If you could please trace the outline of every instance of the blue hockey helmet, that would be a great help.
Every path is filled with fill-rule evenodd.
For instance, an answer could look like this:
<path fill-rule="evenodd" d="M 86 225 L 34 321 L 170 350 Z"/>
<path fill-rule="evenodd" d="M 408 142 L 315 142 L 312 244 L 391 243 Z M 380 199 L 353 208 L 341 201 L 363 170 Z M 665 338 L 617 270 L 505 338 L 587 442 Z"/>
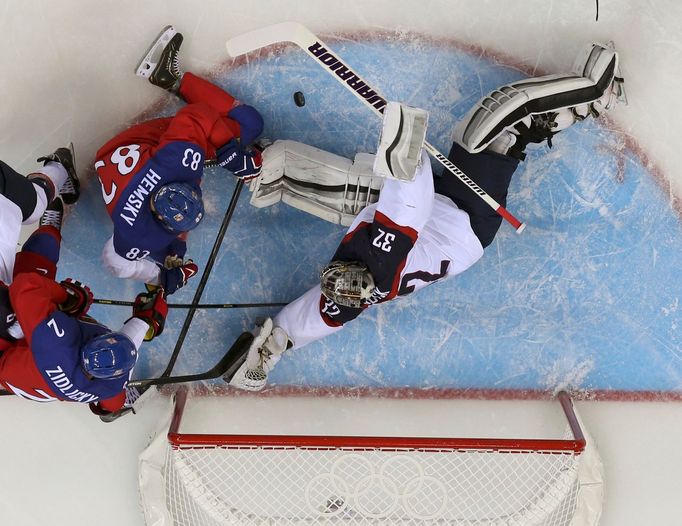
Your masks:
<path fill-rule="evenodd" d="M 117 379 L 127 374 L 135 365 L 138 353 L 134 344 L 130 338 L 122 333 L 112 332 L 97 336 L 86 343 L 81 350 L 81 362 L 83 370 L 90 376 L 101 379 Z"/>
<path fill-rule="evenodd" d="M 194 229 L 200 222 L 204 215 L 204 207 L 200 188 L 180 181 L 161 186 L 152 198 L 152 206 L 158 220 L 171 232 L 185 232 Z"/>

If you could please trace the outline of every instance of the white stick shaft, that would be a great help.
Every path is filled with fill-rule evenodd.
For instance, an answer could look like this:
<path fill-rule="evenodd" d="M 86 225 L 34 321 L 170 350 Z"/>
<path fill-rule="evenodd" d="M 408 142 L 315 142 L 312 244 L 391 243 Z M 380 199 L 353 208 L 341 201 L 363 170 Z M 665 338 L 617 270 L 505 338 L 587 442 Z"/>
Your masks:
<path fill-rule="evenodd" d="M 332 76 L 359 99 L 380 118 L 387 103 L 386 99 L 373 89 L 366 81 L 350 68 L 320 40 L 302 24 L 295 22 L 285 22 L 256 30 L 236 37 L 227 41 L 226 45 L 228 53 L 234 57 L 280 42 L 292 42 L 301 48 Z M 429 143 L 425 142 L 424 146 L 427 152 L 480 197 L 492 208 L 505 219 L 520 233 L 526 227 L 471 179 Z"/>

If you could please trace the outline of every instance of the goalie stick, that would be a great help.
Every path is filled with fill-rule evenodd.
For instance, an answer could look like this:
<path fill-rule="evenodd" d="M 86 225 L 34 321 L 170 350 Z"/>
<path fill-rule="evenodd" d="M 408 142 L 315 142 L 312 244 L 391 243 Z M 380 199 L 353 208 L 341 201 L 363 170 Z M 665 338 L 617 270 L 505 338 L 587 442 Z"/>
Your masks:
<path fill-rule="evenodd" d="M 319 65 L 359 99 L 378 116 L 382 116 L 387 100 L 376 91 L 361 77 L 349 67 L 309 30 L 298 22 L 283 22 L 234 37 L 225 43 L 229 56 L 236 57 L 273 44 L 284 42 L 291 42 L 297 45 L 316 61 Z M 480 197 L 502 217 L 514 227 L 517 233 L 521 233 L 527 226 L 515 217 L 426 140 L 423 146 L 427 152 Z"/>

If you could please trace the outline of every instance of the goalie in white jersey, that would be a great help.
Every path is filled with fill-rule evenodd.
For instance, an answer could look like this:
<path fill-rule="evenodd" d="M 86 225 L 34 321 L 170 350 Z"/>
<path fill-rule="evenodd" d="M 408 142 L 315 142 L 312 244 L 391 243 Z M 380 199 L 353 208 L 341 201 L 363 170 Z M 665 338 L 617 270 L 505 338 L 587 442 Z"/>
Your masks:
<path fill-rule="evenodd" d="M 268 374 L 286 350 L 294 350 L 338 331 L 367 308 L 413 292 L 435 282 L 465 271 L 483 255 L 484 248 L 491 243 L 503 219 L 477 195 L 449 171 L 434 180 L 428 155 L 422 148 L 425 137 L 427 115 L 425 111 L 389 102 L 384 113 L 384 124 L 377 155 L 358 154 L 354 161 L 293 141 L 279 141 L 264 151 L 262 176 L 253 184 L 252 204 L 261 207 L 282 201 L 330 221 L 351 226 L 321 276 L 321 282 L 258 327 L 246 361 L 229 384 L 250 391 L 264 388 Z M 553 135 L 574 123 L 608 109 L 618 100 L 625 101 L 622 78 L 618 75 L 618 56 L 612 47 L 593 44 L 577 62 L 572 74 L 527 79 L 496 90 L 479 101 L 457 126 L 449 159 L 493 198 L 505 207 L 509 184 L 529 142 L 551 141 Z"/>

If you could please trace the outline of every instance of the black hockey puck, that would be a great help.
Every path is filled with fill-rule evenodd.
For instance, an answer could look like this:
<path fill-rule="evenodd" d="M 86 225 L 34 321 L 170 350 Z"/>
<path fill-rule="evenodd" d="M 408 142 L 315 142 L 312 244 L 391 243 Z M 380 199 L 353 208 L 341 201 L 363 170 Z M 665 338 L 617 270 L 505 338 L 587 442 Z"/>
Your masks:
<path fill-rule="evenodd" d="M 295 104 L 299 107 L 303 107 L 305 104 L 305 98 L 304 94 L 300 91 L 296 91 L 293 96 Z"/>

